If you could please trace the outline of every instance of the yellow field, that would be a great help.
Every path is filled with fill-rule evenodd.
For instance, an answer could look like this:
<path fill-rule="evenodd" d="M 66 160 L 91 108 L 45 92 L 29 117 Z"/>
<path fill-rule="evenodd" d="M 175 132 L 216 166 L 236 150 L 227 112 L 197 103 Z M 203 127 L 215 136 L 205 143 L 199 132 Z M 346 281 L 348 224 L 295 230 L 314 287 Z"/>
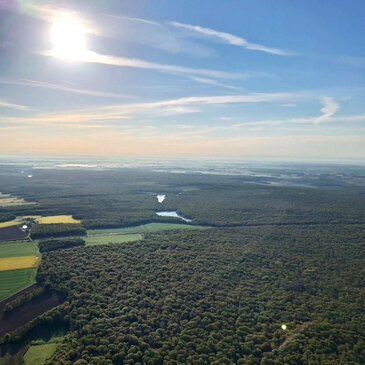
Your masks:
<path fill-rule="evenodd" d="M 13 221 L 1 222 L 0 223 L 0 228 L 4 228 L 17 225 L 20 223 L 18 220 L 11 220 Z"/>
<path fill-rule="evenodd" d="M 80 223 L 80 220 L 78 220 L 74 219 L 71 215 L 59 215 L 55 216 L 49 216 L 41 217 L 37 218 L 38 223 L 41 224 L 76 224 Z"/>
<path fill-rule="evenodd" d="M 70 215 L 58 215 L 54 216 L 20 216 L 13 220 L 5 222 L 1 222 L 0 224 L 0 228 L 4 228 L 12 226 L 21 224 L 23 222 L 27 219 L 32 219 L 36 220 L 39 224 L 76 224 L 80 223 L 80 220 L 75 219 Z"/>
<path fill-rule="evenodd" d="M 22 269 L 28 269 L 37 267 L 39 262 L 39 257 L 35 255 L 30 256 L 13 257 L 5 258 L 1 258 L 0 261 L 0 271 L 6 271 Z"/>
<path fill-rule="evenodd" d="M 22 198 L 12 197 L 7 197 L 9 196 L 4 197 L 0 196 L 0 207 L 16 206 L 23 205 L 35 204 L 36 203 L 26 201 Z"/>

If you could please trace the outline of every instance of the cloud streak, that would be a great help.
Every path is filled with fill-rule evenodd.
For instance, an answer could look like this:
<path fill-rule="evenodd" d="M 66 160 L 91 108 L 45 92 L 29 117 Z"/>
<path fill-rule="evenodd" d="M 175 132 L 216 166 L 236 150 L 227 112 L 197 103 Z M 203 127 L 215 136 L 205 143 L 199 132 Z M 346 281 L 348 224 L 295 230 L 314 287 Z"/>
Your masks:
<path fill-rule="evenodd" d="M 182 29 L 194 34 L 216 40 L 234 46 L 241 47 L 253 51 L 257 51 L 279 56 L 289 56 L 293 54 L 281 49 L 277 48 L 270 47 L 256 43 L 252 43 L 241 37 L 232 34 L 211 29 L 200 26 L 187 24 L 176 22 L 170 22 L 171 25 L 177 28 Z"/>
<path fill-rule="evenodd" d="M 7 118 L 3 121 L 10 122 L 11 121 L 38 125 L 47 124 L 53 124 L 57 125 L 62 124 L 68 124 L 72 125 L 85 123 L 90 125 L 94 122 L 107 121 L 118 121 L 142 116 L 150 118 L 151 117 L 171 115 L 176 115 L 199 112 L 208 106 L 221 105 L 262 103 L 279 102 L 296 99 L 303 96 L 299 93 L 250 93 L 252 94 L 220 96 L 195 96 L 151 102 L 136 103 L 128 104 L 116 104 L 98 107 L 86 108 L 64 112 L 45 113 L 25 118 Z"/>
<path fill-rule="evenodd" d="M 1 100 L 0 98 L 0 108 L 7 108 L 21 111 L 25 111 L 29 110 L 29 107 L 22 105 L 10 102 L 6 100 Z"/>
<path fill-rule="evenodd" d="M 63 85 L 59 85 L 51 83 L 34 80 L 24 79 L 19 80 L 0 80 L 0 84 L 11 85 L 24 86 L 31 87 L 42 88 L 61 91 L 84 95 L 99 97 L 116 98 L 130 98 L 130 96 L 125 95 L 121 94 L 85 89 L 76 88 L 68 86 Z"/>
<path fill-rule="evenodd" d="M 105 55 L 90 51 L 87 51 L 82 54 L 75 56 L 69 60 L 79 62 L 101 64 L 119 67 L 152 70 L 166 73 L 183 75 L 208 77 L 222 79 L 245 79 L 254 75 L 249 73 L 236 73 L 214 70 L 198 68 L 194 68 L 175 65 L 155 63 L 135 58 L 120 57 L 111 55 Z M 41 55 L 52 57 L 59 57 L 52 49 L 47 51 L 40 52 Z"/>

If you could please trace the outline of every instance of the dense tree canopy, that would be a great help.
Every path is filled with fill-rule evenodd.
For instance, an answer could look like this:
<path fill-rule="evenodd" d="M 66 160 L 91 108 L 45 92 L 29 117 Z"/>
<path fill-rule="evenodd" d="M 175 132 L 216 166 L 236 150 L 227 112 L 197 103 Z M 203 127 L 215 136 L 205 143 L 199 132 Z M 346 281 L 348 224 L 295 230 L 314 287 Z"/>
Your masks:
<path fill-rule="evenodd" d="M 132 244 L 92 247 L 51 252 L 44 255 L 43 262 L 38 274 L 39 281 L 65 293 L 70 301 L 71 331 L 49 364 L 285 364 L 361 364 L 365 362 L 364 265 L 365 245 L 358 241 L 362 227 L 355 231 L 341 227 L 334 231 L 301 227 L 295 230 L 284 228 L 227 230 L 218 229 L 201 232 L 183 232 L 149 236 L 144 242 Z M 285 323 L 287 330 L 280 328 Z"/>

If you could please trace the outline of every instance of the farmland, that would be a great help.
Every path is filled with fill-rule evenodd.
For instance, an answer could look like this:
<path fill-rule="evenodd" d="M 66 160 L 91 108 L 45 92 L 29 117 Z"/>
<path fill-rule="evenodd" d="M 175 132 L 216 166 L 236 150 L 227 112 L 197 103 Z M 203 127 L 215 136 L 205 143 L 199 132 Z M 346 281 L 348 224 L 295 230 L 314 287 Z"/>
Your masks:
<path fill-rule="evenodd" d="M 13 257 L 25 256 L 38 255 L 39 252 L 38 249 L 37 243 L 33 241 L 34 242 L 23 242 L 1 243 L 0 246 L 0 259 L 2 258 Z"/>
<path fill-rule="evenodd" d="M 139 234 L 119 234 L 115 235 L 109 234 L 97 234 L 99 235 L 89 236 L 85 238 L 86 244 L 88 246 L 98 245 L 123 243 L 137 241 L 143 239 L 143 235 Z"/>
<path fill-rule="evenodd" d="M 22 198 L 16 197 L 17 196 L 12 196 L 8 194 L 4 194 L 0 193 L 0 208 L 11 207 L 28 205 L 35 204 L 34 202 L 29 202 Z"/>
<path fill-rule="evenodd" d="M 21 223 L 18 219 L 14 219 L 14 220 L 2 222 L 0 222 L 0 228 L 5 228 L 18 225 Z"/>
<path fill-rule="evenodd" d="M 0 271 L 0 300 L 2 300 L 35 283 L 36 269 L 24 269 L 20 270 Z"/>
<path fill-rule="evenodd" d="M 29 286 L 35 282 L 36 267 L 39 261 L 38 258 L 39 252 L 37 242 L 9 242 L 9 243 L 0 243 L 0 300 L 8 297 Z M 19 268 L 19 263 L 26 266 L 26 267 Z M 19 260 L 19 258 L 28 258 L 25 260 Z"/>
<path fill-rule="evenodd" d="M 23 269 L 27 269 L 36 268 L 38 265 L 39 261 L 39 257 L 35 255 L 34 255 L 29 256 L 10 257 L 6 258 L 0 258 L 0 272 L 3 271 L 7 271 Z"/>
<path fill-rule="evenodd" d="M 79 224 L 80 222 L 80 220 L 75 219 L 70 215 L 57 215 L 53 216 L 40 216 L 36 218 L 36 221 L 40 224 Z"/>
<path fill-rule="evenodd" d="M 87 246 L 100 245 L 112 243 L 123 243 L 137 241 L 143 239 L 143 234 L 160 232 L 174 230 L 190 230 L 205 229 L 208 227 L 194 226 L 186 224 L 164 223 L 150 223 L 142 225 L 133 227 L 105 229 L 88 230 L 88 235 L 85 239 Z"/>
<path fill-rule="evenodd" d="M 50 216 L 29 215 L 25 216 L 20 216 L 15 219 L 10 220 L 8 221 L 0 222 L 0 229 L 20 225 L 28 220 L 30 220 L 34 221 L 39 224 L 79 224 L 80 220 L 75 219 L 70 215 L 58 215 Z"/>
<path fill-rule="evenodd" d="M 92 229 L 88 230 L 88 236 L 103 235 L 112 235 L 116 234 L 119 235 L 135 233 L 149 233 L 165 231 L 174 230 L 195 230 L 206 229 L 210 227 L 199 226 L 195 226 L 187 224 L 169 223 L 149 223 L 141 225 L 132 227 L 119 228 L 107 229 Z"/>
<path fill-rule="evenodd" d="M 270 174 L 258 177 L 162 173 L 129 169 L 108 171 L 39 169 L 36 179 L 25 180 L 17 177 L 15 173 L 0 175 L 0 189 L 16 195 L 26 194 L 25 199 L 38 202 L 36 206 L 25 206 L 0 210 L 3 221 L 31 217 L 38 221 L 31 228 L 32 239 L 64 242 L 75 239 L 86 241 L 86 245 L 65 249 L 66 245 L 44 250 L 41 264 L 37 272 L 37 287 L 65 295 L 64 302 L 55 300 L 51 311 L 43 312 L 52 327 L 51 312 L 73 329 L 59 343 L 48 364 L 93 363 L 100 360 L 104 363 L 235 363 L 319 364 L 329 357 L 336 363 L 363 364 L 365 360 L 361 350 L 365 338 L 359 324 L 364 322 L 361 294 L 363 290 L 364 258 L 365 191 L 362 185 L 349 185 L 352 170 L 341 166 L 347 172 L 345 181 L 339 173 L 320 176 L 299 172 L 295 181 L 299 187 L 264 184 Z M 34 282 L 35 269 L 0 271 L 1 299 Z M 2 244 L 2 259 L 38 255 L 37 242 L 13 242 Z M 23 345 L 31 347 L 26 357 L 27 362 L 41 363 L 40 355 L 54 349 L 42 343 L 30 343 L 24 336 Z M 192 224 L 180 224 L 172 217 L 157 217 L 156 211 L 174 211 L 192 219 Z M 156 200 L 157 193 L 167 195 L 162 204 Z M 364 176 L 365 170 L 355 169 L 353 173 L 358 177 Z M 280 176 L 291 175 L 291 171 L 280 170 Z M 19 308 L 26 314 L 28 307 L 23 303 Z M 296 335 L 297 328 L 304 330 Z M 36 304 L 42 305 L 43 297 Z"/>
<path fill-rule="evenodd" d="M 0 228 L 0 242 L 2 241 L 15 240 L 23 240 L 27 238 L 28 236 L 28 232 L 26 231 L 21 230 L 18 226 L 13 225 L 13 226 L 6 227 L 4 228 Z"/>

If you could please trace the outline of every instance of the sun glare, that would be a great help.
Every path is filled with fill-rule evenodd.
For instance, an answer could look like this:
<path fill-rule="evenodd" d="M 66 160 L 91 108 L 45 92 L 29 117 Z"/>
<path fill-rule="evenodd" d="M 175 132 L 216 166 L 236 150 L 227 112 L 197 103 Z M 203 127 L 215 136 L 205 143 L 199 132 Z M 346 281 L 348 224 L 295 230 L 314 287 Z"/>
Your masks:
<path fill-rule="evenodd" d="M 51 27 L 51 40 L 53 47 L 52 52 L 54 56 L 70 60 L 77 60 L 83 57 L 87 51 L 86 36 L 84 27 L 81 22 L 74 18 L 65 16 L 54 20 Z"/>

